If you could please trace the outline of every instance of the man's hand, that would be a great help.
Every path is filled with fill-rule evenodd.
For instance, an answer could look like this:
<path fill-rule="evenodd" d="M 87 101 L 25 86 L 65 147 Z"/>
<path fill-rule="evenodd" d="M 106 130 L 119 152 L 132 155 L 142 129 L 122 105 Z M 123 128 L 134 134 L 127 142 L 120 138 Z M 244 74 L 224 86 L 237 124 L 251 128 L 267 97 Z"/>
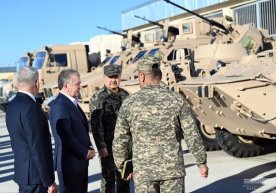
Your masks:
<path fill-rule="evenodd" d="M 51 193 L 58 193 L 58 188 L 55 182 L 50 186 L 48 187 L 48 191 L 46 192 Z"/>
<path fill-rule="evenodd" d="M 208 165 L 201 165 L 203 166 L 199 166 L 199 170 L 200 174 L 201 177 L 206 178 L 208 177 L 208 170 L 209 170 L 207 166 Z"/>
<path fill-rule="evenodd" d="M 89 149 L 87 155 L 87 159 L 89 160 L 94 158 L 95 154 L 96 153 L 94 149 Z"/>
<path fill-rule="evenodd" d="M 107 150 L 107 148 L 102 148 L 104 149 L 99 150 L 99 156 L 102 157 L 107 157 L 109 154 Z"/>
<path fill-rule="evenodd" d="M 130 173 L 127 178 L 126 180 L 129 181 L 133 179 L 133 173 Z"/>

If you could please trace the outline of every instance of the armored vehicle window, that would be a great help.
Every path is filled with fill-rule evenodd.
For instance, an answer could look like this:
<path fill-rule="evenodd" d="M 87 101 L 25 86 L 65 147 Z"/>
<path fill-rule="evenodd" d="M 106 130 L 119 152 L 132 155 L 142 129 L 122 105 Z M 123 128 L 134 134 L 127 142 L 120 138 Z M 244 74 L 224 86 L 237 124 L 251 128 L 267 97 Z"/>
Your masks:
<path fill-rule="evenodd" d="M 160 31 L 156 31 L 156 36 L 155 34 L 156 38 L 156 41 L 161 41 L 164 37 L 164 33 L 163 32 L 159 30 Z"/>
<path fill-rule="evenodd" d="M 37 69 L 41 69 L 45 59 L 46 53 L 47 52 L 38 52 L 36 55 L 36 56 L 33 63 L 33 67 Z"/>
<path fill-rule="evenodd" d="M 192 29 L 192 23 L 188 22 L 190 23 L 183 23 L 182 26 L 182 30 L 184 34 L 192 33 L 193 32 Z"/>
<path fill-rule="evenodd" d="M 27 66 L 28 58 L 29 57 L 22 57 L 18 60 L 17 65 L 17 69 L 21 68 L 22 67 Z"/>
<path fill-rule="evenodd" d="M 118 56 L 115 56 L 112 58 L 110 63 L 111 65 L 117 63 L 115 62 L 119 59 L 120 55 L 116 55 Z"/>
<path fill-rule="evenodd" d="M 65 54 L 52 54 L 54 55 L 50 55 L 50 61 L 49 66 L 54 66 L 58 67 L 60 66 L 64 67 L 68 65 L 67 59 L 67 55 Z"/>
<path fill-rule="evenodd" d="M 156 51 L 159 51 L 159 48 L 153 48 L 155 49 L 151 49 L 148 54 L 149 55 L 156 56 L 154 55 L 158 52 Z"/>
<path fill-rule="evenodd" d="M 186 59 L 190 52 L 189 53 L 189 49 L 185 48 L 180 48 L 182 49 L 173 49 L 169 55 L 168 55 L 167 59 L 168 61 L 177 60 L 177 61 Z"/>
<path fill-rule="evenodd" d="M 154 42 L 154 34 L 152 33 L 148 34 L 145 34 L 144 39 L 145 39 L 145 43 L 150 43 Z"/>
<path fill-rule="evenodd" d="M 131 62 L 131 63 L 135 63 L 137 61 L 145 55 L 146 51 L 144 50 L 145 51 L 140 51 Z"/>

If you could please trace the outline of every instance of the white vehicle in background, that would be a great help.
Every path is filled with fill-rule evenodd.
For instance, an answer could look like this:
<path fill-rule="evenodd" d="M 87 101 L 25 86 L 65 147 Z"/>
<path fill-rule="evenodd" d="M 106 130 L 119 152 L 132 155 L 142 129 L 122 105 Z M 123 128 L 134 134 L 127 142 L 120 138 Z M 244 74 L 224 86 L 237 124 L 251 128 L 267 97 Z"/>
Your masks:
<path fill-rule="evenodd" d="M 5 111 L 7 103 L 14 97 L 17 90 L 14 78 L 15 78 L 15 74 L 17 69 L 26 66 L 31 66 L 34 58 L 35 53 L 33 52 L 27 52 L 27 53 L 20 57 L 18 61 L 16 62 L 16 66 L 8 69 L 9 68 L 5 68 L 4 67 L 3 72 L 0 73 L 1 74 L 0 79 L 0 110 Z"/>

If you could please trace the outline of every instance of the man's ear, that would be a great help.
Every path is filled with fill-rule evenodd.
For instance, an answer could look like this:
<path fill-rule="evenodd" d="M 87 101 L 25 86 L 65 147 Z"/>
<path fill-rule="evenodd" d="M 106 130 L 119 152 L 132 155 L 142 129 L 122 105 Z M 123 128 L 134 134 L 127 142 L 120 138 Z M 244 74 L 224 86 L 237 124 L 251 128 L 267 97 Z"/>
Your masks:
<path fill-rule="evenodd" d="M 145 82 L 145 74 L 142 72 L 139 73 L 139 74 L 141 82 Z"/>
<path fill-rule="evenodd" d="M 36 79 L 35 84 L 39 91 L 39 87 L 40 85 L 39 80 L 37 80 Z"/>

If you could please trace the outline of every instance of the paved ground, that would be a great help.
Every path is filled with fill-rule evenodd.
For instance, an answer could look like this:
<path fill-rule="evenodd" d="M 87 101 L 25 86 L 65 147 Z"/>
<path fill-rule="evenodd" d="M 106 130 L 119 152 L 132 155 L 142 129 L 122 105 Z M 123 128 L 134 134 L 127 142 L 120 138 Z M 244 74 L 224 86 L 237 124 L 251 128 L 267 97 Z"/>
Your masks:
<path fill-rule="evenodd" d="M 186 192 L 201 193 L 247 193 L 251 192 L 256 193 L 276 193 L 276 146 L 274 146 L 274 153 L 270 153 L 263 156 L 243 159 L 234 158 L 221 151 L 212 152 L 208 152 L 208 164 L 210 169 L 210 173 L 208 179 L 204 179 L 199 177 L 197 168 L 194 162 L 193 156 L 189 153 L 184 154 L 187 175 L 186 180 Z M 12 181 L 13 173 L 13 154 L 11 149 L 10 140 L 5 124 L 4 113 L 0 111 L 0 193 L 14 193 L 18 192 L 18 186 Z M 89 173 L 89 193 L 99 193 L 100 179 L 100 167 L 98 158 L 96 158 L 90 162 Z"/>

